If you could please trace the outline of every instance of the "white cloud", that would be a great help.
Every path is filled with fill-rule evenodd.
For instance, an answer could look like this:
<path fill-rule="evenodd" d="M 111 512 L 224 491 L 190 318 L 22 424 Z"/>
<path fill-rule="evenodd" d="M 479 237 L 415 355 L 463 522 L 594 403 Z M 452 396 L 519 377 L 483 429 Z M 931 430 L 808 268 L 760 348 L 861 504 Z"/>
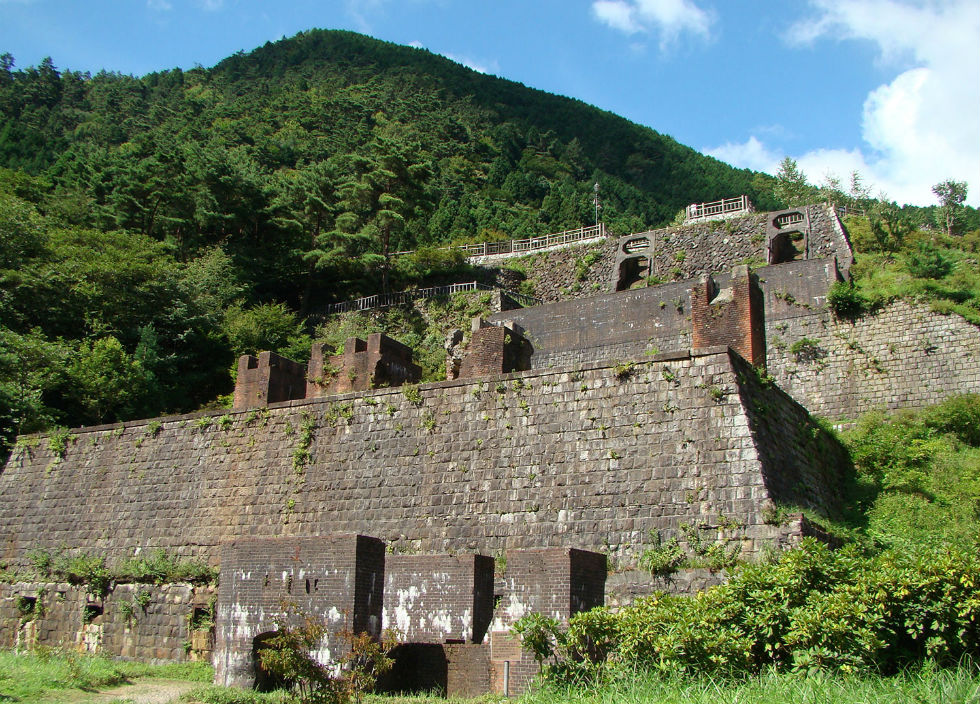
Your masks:
<path fill-rule="evenodd" d="M 415 41 L 409 42 L 408 46 L 418 49 L 423 49 L 426 47 L 425 46 L 422 42 L 418 40 L 413 40 Z"/>
<path fill-rule="evenodd" d="M 819 183 L 828 171 L 844 177 L 856 168 L 867 180 L 899 202 L 930 204 L 936 202 L 930 186 L 949 177 L 970 183 L 969 204 L 980 206 L 980 50 L 976 41 L 980 33 L 980 4 L 973 0 L 953 0 L 940 4 L 923 0 L 810 0 L 818 15 L 808 21 L 797 24 L 789 34 L 800 44 L 825 39 L 852 39 L 873 42 L 883 65 L 902 63 L 893 80 L 874 89 L 865 100 L 861 120 L 864 145 L 860 150 L 819 149 L 794 157 L 812 182 Z M 766 149 L 753 135 L 745 144 L 718 147 L 708 152 L 740 167 L 761 162 Z"/>
<path fill-rule="evenodd" d="M 167 0 L 147 0 L 147 6 L 150 10 L 161 11 L 168 11 L 172 9 L 172 4 Z"/>
<path fill-rule="evenodd" d="M 640 33 L 655 33 L 659 34 L 661 49 L 665 48 L 677 40 L 681 34 L 688 33 L 710 39 L 710 31 L 715 19 L 713 14 L 700 8 L 691 0 L 593 0 L 592 11 L 596 19 L 612 28 L 630 35 Z"/>
<path fill-rule="evenodd" d="M 500 68 L 497 61 L 493 61 L 488 64 L 483 62 L 476 61 L 468 57 L 451 53 L 443 53 L 442 55 L 449 59 L 480 73 L 485 74 L 500 74 Z"/>
<path fill-rule="evenodd" d="M 623 0 L 596 0 L 592 6 L 592 11 L 597 19 L 615 29 L 631 34 L 641 31 L 642 27 L 635 16 L 635 8 Z"/>
<path fill-rule="evenodd" d="M 778 169 L 778 164 L 782 157 L 769 150 L 766 146 L 753 135 L 745 143 L 727 143 L 721 146 L 704 150 L 705 153 L 727 163 L 735 165 L 741 168 L 747 168 L 757 171 L 773 173 Z"/>

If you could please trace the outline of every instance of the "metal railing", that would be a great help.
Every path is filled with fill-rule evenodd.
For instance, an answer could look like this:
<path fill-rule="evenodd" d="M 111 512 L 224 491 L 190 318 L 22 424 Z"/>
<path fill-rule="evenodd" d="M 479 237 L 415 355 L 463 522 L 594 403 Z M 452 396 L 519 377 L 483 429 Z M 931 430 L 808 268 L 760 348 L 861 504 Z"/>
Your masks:
<path fill-rule="evenodd" d="M 746 195 L 743 195 L 736 198 L 724 199 L 708 203 L 696 203 L 688 206 L 686 214 L 686 222 L 703 219 L 719 215 L 726 215 L 744 212 L 752 212 L 753 208 Z"/>
<path fill-rule="evenodd" d="M 476 282 L 469 282 L 443 286 L 426 288 L 387 294 L 380 294 L 334 304 L 329 304 L 323 308 L 322 315 L 328 315 L 356 311 L 362 311 L 391 306 L 408 304 L 416 300 L 440 296 L 451 295 L 455 293 L 480 290 L 492 291 L 496 288 Z M 526 307 L 541 304 L 541 300 L 521 293 L 501 290 L 503 294 Z"/>
<path fill-rule="evenodd" d="M 863 208 L 851 206 L 844 206 L 837 206 L 836 209 L 838 217 L 843 218 L 849 215 L 858 216 L 863 216 L 867 215 L 867 211 Z"/>
<path fill-rule="evenodd" d="M 439 248 L 444 250 L 458 249 L 468 258 L 512 254 L 522 254 L 556 246 L 560 246 L 582 241 L 607 237 L 604 222 L 597 225 L 579 228 L 537 237 L 499 242 L 487 242 Z M 412 254 L 414 250 L 396 252 L 394 256 Z"/>

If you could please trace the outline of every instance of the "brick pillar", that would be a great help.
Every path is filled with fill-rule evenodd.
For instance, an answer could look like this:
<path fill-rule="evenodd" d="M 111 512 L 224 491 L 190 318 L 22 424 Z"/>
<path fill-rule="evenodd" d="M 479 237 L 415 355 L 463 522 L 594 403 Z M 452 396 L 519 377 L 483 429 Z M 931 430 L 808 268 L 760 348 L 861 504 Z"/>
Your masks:
<path fill-rule="evenodd" d="M 460 364 L 457 378 L 472 378 L 526 370 L 530 368 L 530 345 L 520 329 L 494 325 L 487 323 L 480 318 L 474 318 L 472 322 L 472 336 Z"/>
<path fill-rule="evenodd" d="M 256 357 L 247 354 L 239 358 L 238 370 L 234 395 L 233 408 L 240 409 L 266 405 L 272 403 L 304 398 L 306 391 L 306 366 L 265 350 Z"/>
<path fill-rule="evenodd" d="M 275 631 L 277 615 L 297 623 L 304 613 L 327 623 L 328 632 L 316 656 L 322 664 L 331 665 L 347 651 L 348 643 L 338 634 L 345 629 L 379 638 L 381 632 L 385 547 L 382 541 L 368 536 L 337 534 L 320 537 L 298 537 L 263 539 L 242 539 L 223 544 L 215 629 L 215 683 L 227 686 L 252 687 L 257 676 L 252 656 L 257 637 Z M 294 605 L 300 612 L 290 616 L 283 610 L 286 602 Z"/>
<path fill-rule="evenodd" d="M 538 665 L 531 653 L 523 649 L 509 629 L 518 618 L 536 612 L 556 619 L 565 626 L 573 614 L 603 605 L 607 567 L 606 556 L 599 553 L 569 548 L 543 548 L 526 550 L 509 550 L 506 554 L 506 569 L 503 575 L 507 590 L 496 612 L 490 640 L 491 684 L 493 692 L 513 696 L 522 695 L 538 671 Z M 507 676 L 507 691 L 505 692 L 505 672 Z"/>
<path fill-rule="evenodd" d="M 692 345 L 694 349 L 718 346 L 729 346 L 755 366 L 765 366 L 765 340 L 764 298 L 756 276 L 750 273 L 746 265 L 734 267 L 729 288 L 720 289 L 712 277 L 706 275 L 691 290 L 692 329 Z"/>

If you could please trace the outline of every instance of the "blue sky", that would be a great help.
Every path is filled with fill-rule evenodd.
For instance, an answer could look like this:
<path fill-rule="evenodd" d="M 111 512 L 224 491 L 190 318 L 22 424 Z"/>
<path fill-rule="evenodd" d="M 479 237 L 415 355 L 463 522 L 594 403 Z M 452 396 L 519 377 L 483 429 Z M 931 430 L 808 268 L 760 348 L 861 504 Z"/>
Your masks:
<path fill-rule="evenodd" d="M 734 164 L 774 173 L 782 156 L 793 156 L 814 184 L 833 173 L 846 182 L 856 168 L 873 189 L 901 202 L 932 204 L 931 184 L 950 177 L 970 183 L 969 203 L 980 206 L 980 2 L 965 0 L 279 0 L 0 0 L 0 52 L 11 52 L 21 68 L 51 56 L 58 67 L 95 72 L 101 69 L 137 74 L 174 67 L 211 66 L 229 54 L 314 27 L 350 29 L 393 42 L 423 47 L 479 70 L 559 94 L 575 97 L 670 135 L 681 142 Z"/>

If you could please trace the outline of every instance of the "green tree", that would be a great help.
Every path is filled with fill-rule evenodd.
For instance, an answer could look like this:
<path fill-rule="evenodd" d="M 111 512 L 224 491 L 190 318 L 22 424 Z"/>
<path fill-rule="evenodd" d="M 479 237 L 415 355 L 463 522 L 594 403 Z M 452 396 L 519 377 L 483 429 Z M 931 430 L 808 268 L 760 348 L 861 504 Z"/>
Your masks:
<path fill-rule="evenodd" d="M 787 156 L 781 161 L 774 188 L 775 198 L 787 207 L 793 207 L 805 205 L 811 196 L 812 189 L 808 184 L 805 174 L 799 169 L 796 161 Z"/>
<path fill-rule="evenodd" d="M 122 345 L 115 337 L 110 336 L 92 341 L 84 340 L 73 354 L 66 370 L 72 400 L 80 407 L 83 419 L 87 422 L 96 424 L 131 416 L 135 410 L 141 408 L 144 398 L 151 390 L 152 378 L 139 361 L 125 351 Z"/>
<path fill-rule="evenodd" d="M 875 243 L 875 248 L 882 252 L 896 252 L 901 249 L 907 237 L 916 231 L 915 225 L 907 213 L 902 210 L 895 202 L 887 200 L 885 195 L 881 194 L 870 209 L 868 215 L 870 227 Z"/>
<path fill-rule="evenodd" d="M 967 193 L 967 183 L 948 179 L 933 186 L 932 190 L 940 202 L 940 206 L 937 215 L 937 224 L 944 229 L 948 236 L 953 234 L 960 216 Z"/>

